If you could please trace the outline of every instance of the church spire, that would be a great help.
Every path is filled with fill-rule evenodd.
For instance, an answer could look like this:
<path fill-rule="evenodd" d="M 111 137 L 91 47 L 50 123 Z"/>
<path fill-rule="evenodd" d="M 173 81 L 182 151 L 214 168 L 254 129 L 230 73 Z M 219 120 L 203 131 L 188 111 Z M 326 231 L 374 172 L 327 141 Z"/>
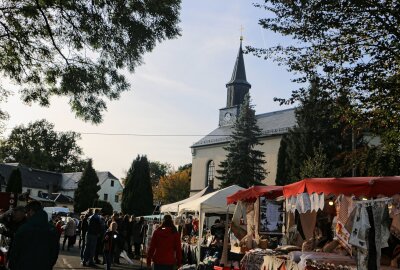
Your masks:
<path fill-rule="evenodd" d="M 246 75 L 244 60 L 243 56 L 242 43 L 243 38 L 241 35 L 240 40 L 240 45 L 238 54 L 236 60 L 231 79 L 226 85 L 228 89 L 227 102 L 227 107 L 231 107 L 234 106 L 239 105 L 243 102 L 245 94 L 247 94 L 252 86 L 247 82 Z"/>

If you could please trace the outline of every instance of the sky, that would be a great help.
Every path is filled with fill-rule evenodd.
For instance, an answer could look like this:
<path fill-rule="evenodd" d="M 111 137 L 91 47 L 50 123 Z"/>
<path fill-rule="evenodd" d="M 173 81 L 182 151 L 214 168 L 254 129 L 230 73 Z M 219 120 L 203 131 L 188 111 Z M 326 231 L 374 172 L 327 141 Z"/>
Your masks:
<path fill-rule="evenodd" d="M 12 95 L 5 104 L 1 104 L 2 108 L 10 114 L 5 135 L 9 133 L 13 127 L 45 118 L 54 124 L 56 131 L 74 131 L 82 133 L 99 133 L 153 135 L 176 135 L 174 136 L 110 136 L 83 134 L 79 144 L 83 149 L 85 158 L 92 158 L 94 167 L 97 171 L 109 171 L 119 178 L 124 177 L 132 162 L 138 154 L 147 156 L 149 160 L 172 164 L 175 169 L 192 161 L 190 146 L 218 126 L 219 109 L 226 105 L 226 83 L 230 80 L 238 51 L 242 26 L 243 28 L 243 46 L 265 47 L 290 42 L 278 35 L 264 30 L 258 25 L 258 19 L 266 16 L 264 11 L 251 5 L 255 1 L 242 0 L 182 0 L 181 21 L 179 25 L 182 30 L 180 37 L 162 42 L 151 52 L 144 55 L 144 63 L 136 69 L 135 74 L 125 73 L 131 85 L 131 90 L 122 94 L 119 100 L 107 103 L 108 109 L 101 124 L 94 125 L 75 118 L 69 107 L 67 98 L 52 97 L 50 107 L 44 108 L 34 104 L 29 106 L 22 103 L 18 94 Z M 252 85 L 250 92 L 257 114 L 289 108 L 273 101 L 274 97 L 289 97 L 291 92 L 298 87 L 290 81 L 294 76 L 276 62 L 266 60 L 247 54 L 244 58 L 248 82 Z M 18 87 L 7 85 L 13 89 Z"/>

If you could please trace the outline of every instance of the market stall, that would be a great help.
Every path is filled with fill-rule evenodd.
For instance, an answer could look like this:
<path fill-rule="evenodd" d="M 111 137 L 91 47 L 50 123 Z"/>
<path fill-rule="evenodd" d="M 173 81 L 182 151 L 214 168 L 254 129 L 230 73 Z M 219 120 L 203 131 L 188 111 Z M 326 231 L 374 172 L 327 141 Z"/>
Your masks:
<path fill-rule="evenodd" d="M 178 211 L 179 205 L 192 201 L 210 193 L 214 192 L 214 189 L 211 187 L 213 186 L 208 185 L 207 187 L 190 197 L 180 201 L 164 205 L 161 206 L 160 211 L 162 213 L 177 213 Z"/>
<path fill-rule="evenodd" d="M 244 190 L 241 187 L 234 185 L 233 186 L 227 187 L 208 194 L 196 199 L 189 201 L 178 206 L 178 212 L 180 215 L 188 212 L 192 213 L 196 216 L 198 216 L 199 235 L 198 236 L 199 241 L 195 242 L 191 241 L 190 246 L 186 247 L 192 250 L 192 253 L 196 252 L 197 256 L 196 257 L 198 261 L 203 260 L 203 258 L 208 256 L 208 252 L 212 250 L 209 248 L 205 248 L 202 246 L 204 222 L 205 222 L 206 214 L 217 214 L 222 215 L 228 213 L 233 214 L 234 206 L 226 206 L 226 197 L 240 190 Z"/>
<path fill-rule="evenodd" d="M 400 177 L 353 177 L 351 178 L 316 178 L 306 179 L 283 187 L 283 193 L 286 200 L 288 235 L 292 232 L 292 236 L 288 236 L 288 242 L 302 237 L 302 253 L 298 254 L 298 263 L 299 269 L 338 269 L 346 264 L 349 269 L 381 269 L 393 266 L 397 268 L 399 253 L 396 249 L 400 250 L 400 229 L 400 213 L 399 209 Z M 295 262 L 293 256 L 288 258 L 291 264 Z M 333 239 L 326 235 L 333 230 Z M 314 254 L 306 254 L 310 252 L 319 251 Z M 297 233 L 299 237 L 292 237 Z"/>
<path fill-rule="evenodd" d="M 278 211 L 282 212 L 283 208 L 280 209 L 282 203 L 275 204 L 277 198 L 283 195 L 283 187 L 279 186 L 254 186 L 245 190 L 239 191 L 227 197 L 227 204 L 236 204 L 237 206 L 231 224 L 231 231 L 239 239 L 236 242 L 232 241 L 230 250 L 244 255 L 241 261 L 241 267 L 244 269 L 254 270 L 259 269 L 264 262 L 264 257 L 268 255 L 273 255 L 276 253 L 268 248 L 268 238 L 271 234 L 267 230 L 279 222 L 283 220 Z M 282 230 L 277 225 L 274 229 L 281 235 Z M 272 210 L 276 215 L 267 212 Z M 237 216 L 239 211 L 240 218 Z M 276 236 L 276 232 L 272 234 Z M 276 216 L 273 219 L 272 215 Z"/>

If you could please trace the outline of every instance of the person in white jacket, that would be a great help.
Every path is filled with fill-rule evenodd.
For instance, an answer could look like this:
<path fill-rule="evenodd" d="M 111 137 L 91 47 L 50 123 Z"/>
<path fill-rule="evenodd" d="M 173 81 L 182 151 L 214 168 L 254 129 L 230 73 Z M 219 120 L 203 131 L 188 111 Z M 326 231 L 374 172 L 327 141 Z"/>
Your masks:
<path fill-rule="evenodd" d="M 68 252 L 70 249 L 74 244 L 75 237 L 76 233 L 76 224 L 73 218 L 69 217 L 67 217 L 66 220 L 66 224 L 64 230 L 64 237 L 62 249 L 63 251 L 65 248 L 65 244 L 68 239 L 67 250 Z"/>

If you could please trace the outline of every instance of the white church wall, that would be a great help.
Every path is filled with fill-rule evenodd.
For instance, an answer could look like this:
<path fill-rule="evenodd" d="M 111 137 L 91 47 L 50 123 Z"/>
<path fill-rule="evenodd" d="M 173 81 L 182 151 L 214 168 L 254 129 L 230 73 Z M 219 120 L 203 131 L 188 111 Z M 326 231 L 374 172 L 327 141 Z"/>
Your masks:
<path fill-rule="evenodd" d="M 206 186 L 207 180 L 207 168 L 209 161 L 213 160 L 215 165 L 215 175 L 217 175 L 216 170 L 218 170 L 220 162 L 226 159 L 226 151 L 222 148 L 226 145 L 220 144 L 222 145 L 213 145 L 195 148 L 195 154 L 192 160 L 192 169 L 191 192 L 192 195 L 201 190 Z M 264 152 L 266 163 L 264 167 L 269 173 L 263 183 L 270 185 L 275 185 L 275 180 L 277 169 L 277 160 L 279 148 L 280 146 L 281 136 L 276 136 L 272 137 L 267 137 L 260 140 L 264 145 L 257 146 L 257 149 Z M 220 181 L 214 177 L 214 188 L 219 188 Z"/>

